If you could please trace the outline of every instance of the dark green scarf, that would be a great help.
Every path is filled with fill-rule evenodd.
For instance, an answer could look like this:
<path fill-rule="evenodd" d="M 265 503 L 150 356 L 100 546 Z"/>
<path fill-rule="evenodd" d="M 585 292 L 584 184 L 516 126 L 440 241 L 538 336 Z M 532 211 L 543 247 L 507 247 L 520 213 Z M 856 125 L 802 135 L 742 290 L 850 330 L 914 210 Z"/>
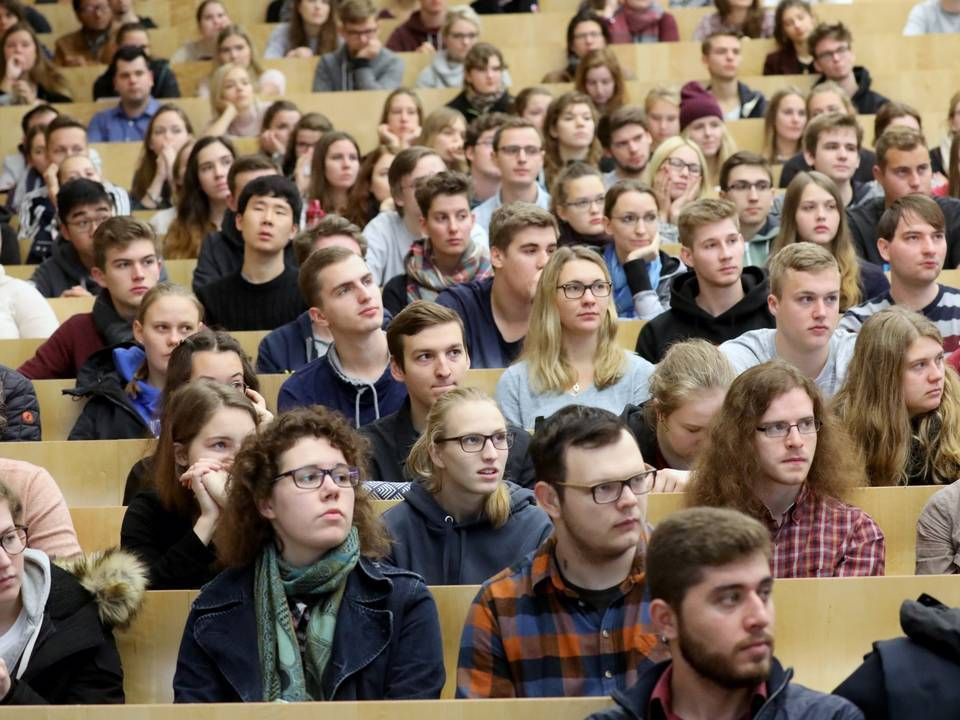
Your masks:
<path fill-rule="evenodd" d="M 359 560 L 359 544 L 357 528 L 353 527 L 342 544 L 328 552 L 317 562 L 305 568 L 291 568 L 279 557 L 273 543 L 269 544 L 260 555 L 255 571 L 254 590 L 264 701 L 281 701 L 288 702 L 323 700 L 322 677 L 332 653 L 336 620 L 348 576 Z M 305 600 L 312 606 L 308 620 L 306 645 L 302 658 L 300 652 L 287 597 Z"/>

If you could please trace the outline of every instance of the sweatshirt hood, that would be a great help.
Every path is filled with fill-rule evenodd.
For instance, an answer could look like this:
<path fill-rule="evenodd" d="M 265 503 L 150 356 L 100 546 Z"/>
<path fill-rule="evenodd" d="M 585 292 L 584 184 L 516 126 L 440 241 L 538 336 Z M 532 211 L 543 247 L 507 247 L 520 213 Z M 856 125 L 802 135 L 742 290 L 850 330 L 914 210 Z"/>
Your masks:
<path fill-rule="evenodd" d="M 462 82 L 464 67 L 462 62 L 454 62 L 449 59 L 446 49 L 436 52 L 430 67 L 437 75 L 441 77 L 447 87 L 454 87 Z"/>
<path fill-rule="evenodd" d="M 18 657 L 16 678 L 20 678 L 27 668 L 35 646 L 41 631 L 43 617 L 52 584 L 51 576 L 50 561 L 47 555 L 41 551 L 31 548 L 23 550 L 24 567 L 21 579 L 21 598 L 26 616 L 26 634 L 20 641 L 23 645 Z"/>
<path fill-rule="evenodd" d="M 698 319 L 708 324 L 722 323 L 733 324 L 741 319 L 752 315 L 766 307 L 769 292 L 765 272 L 759 267 L 744 267 L 740 281 L 745 295 L 738 303 L 721 315 L 716 317 L 712 316 L 697 305 L 696 298 L 699 293 L 699 283 L 694 271 L 689 271 L 679 276 L 674 280 L 671 293 L 671 310 L 693 319 Z"/>
<path fill-rule="evenodd" d="M 478 517 L 459 522 L 452 517 L 437 502 L 434 495 L 425 488 L 421 482 L 414 482 L 404 498 L 414 511 L 422 517 L 425 524 L 442 532 L 449 528 L 453 530 L 489 524 L 485 518 Z M 508 481 L 504 481 L 508 488 L 510 495 L 510 514 L 515 515 L 526 507 L 536 505 L 534 493 L 530 490 Z"/>
<path fill-rule="evenodd" d="M 242 251 L 244 245 L 242 236 L 239 230 L 237 229 L 235 220 L 236 214 L 232 209 L 225 210 L 223 219 L 221 223 L 220 231 L 223 238 L 226 243 Z"/>
<path fill-rule="evenodd" d="M 380 404 L 380 395 L 386 394 L 391 385 L 390 367 L 388 365 L 376 382 L 370 382 L 348 376 L 344 371 L 336 349 L 335 344 L 331 344 L 327 352 L 327 358 L 330 366 L 339 382 L 346 388 L 353 388 L 355 392 L 355 414 L 354 423 L 355 427 L 361 427 L 361 406 L 366 405 L 373 405 L 376 420 L 381 417 Z M 367 395 L 372 399 L 367 401 Z"/>

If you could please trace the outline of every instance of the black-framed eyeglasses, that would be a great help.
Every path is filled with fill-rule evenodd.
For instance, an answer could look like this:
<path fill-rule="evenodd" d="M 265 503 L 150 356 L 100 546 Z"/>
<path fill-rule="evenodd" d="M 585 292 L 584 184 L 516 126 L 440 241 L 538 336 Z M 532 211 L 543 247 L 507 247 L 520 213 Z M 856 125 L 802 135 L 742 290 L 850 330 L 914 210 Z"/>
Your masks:
<path fill-rule="evenodd" d="M 360 482 L 360 472 L 358 467 L 341 464 L 337 464 L 330 468 L 325 468 L 315 465 L 308 465 L 282 473 L 274 478 L 274 483 L 278 482 L 283 478 L 289 476 L 299 489 L 311 490 L 320 488 L 328 476 L 340 488 L 356 488 Z"/>
<path fill-rule="evenodd" d="M 783 438 L 789 435 L 791 430 L 795 427 L 800 434 L 807 435 L 815 434 L 822 428 L 822 422 L 814 417 L 800 419 L 797 423 L 777 422 L 762 424 L 755 429 L 759 432 L 763 432 L 768 438 Z"/>
<path fill-rule="evenodd" d="M 578 281 L 569 282 L 558 286 L 556 288 L 562 290 L 565 297 L 572 300 L 580 299 L 588 289 L 595 298 L 609 296 L 611 292 L 612 282 L 598 280 L 588 285 Z"/>
<path fill-rule="evenodd" d="M 595 196 L 586 198 L 581 198 L 563 203 L 566 207 L 573 208 L 579 211 L 584 211 L 595 205 L 602 208 L 605 201 L 605 194 L 599 194 Z"/>
<path fill-rule="evenodd" d="M 730 184 L 727 191 L 742 192 L 749 192 L 754 189 L 758 192 L 764 192 L 772 190 L 772 183 L 768 180 L 759 180 L 754 182 L 744 181 L 737 181 Z"/>
<path fill-rule="evenodd" d="M 590 486 L 577 484 L 559 482 L 554 484 L 561 486 L 578 488 L 590 491 L 596 504 L 609 504 L 618 501 L 622 495 L 624 487 L 629 486 L 633 494 L 637 496 L 649 494 L 653 489 L 657 474 L 657 470 L 652 468 L 623 480 L 607 481 Z"/>
<path fill-rule="evenodd" d="M 0 536 L 0 544 L 7 555 L 16 555 L 22 553 L 25 549 L 27 545 L 27 532 L 26 527 L 17 525 Z"/>
<path fill-rule="evenodd" d="M 507 450 L 511 448 L 513 444 L 513 435 L 508 431 L 499 431 L 492 434 L 470 433 L 459 436 L 444 438 L 437 438 L 436 442 L 450 442 L 455 441 L 459 442 L 461 449 L 466 453 L 474 453 L 481 452 L 489 440 L 496 450 Z"/>

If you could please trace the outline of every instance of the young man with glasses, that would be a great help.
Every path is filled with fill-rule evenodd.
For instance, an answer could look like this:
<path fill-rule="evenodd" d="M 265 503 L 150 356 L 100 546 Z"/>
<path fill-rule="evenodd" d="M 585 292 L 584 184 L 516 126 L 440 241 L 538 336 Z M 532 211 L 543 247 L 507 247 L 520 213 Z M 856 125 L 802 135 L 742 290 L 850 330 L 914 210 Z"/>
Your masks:
<path fill-rule="evenodd" d="M 842 22 L 833 24 L 822 23 L 815 28 L 808 38 L 808 47 L 814 59 L 814 68 L 822 74 L 819 82 L 826 80 L 833 81 L 842 88 L 850 98 L 858 114 L 875 114 L 880 107 L 888 101 L 885 97 L 871 90 L 871 76 L 867 68 L 855 65 L 856 58 L 852 48 L 852 34 Z"/>
<path fill-rule="evenodd" d="M 772 175 L 769 164 L 761 155 L 748 151 L 739 151 L 727 159 L 722 165 L 720 175 L 720 197 L 731 201 L 737 208 L 740 230 L 745 242 L 744 266 L 762 267 L 766 266 L 771 244 L 779 230 L 779 223 L 773 221 L 770 214 L 774 198 Z"/>
<path fill-rule="evenodd" d="M 493 139 L 493 159 L 500 172 L 500 185 L 497 192 L 474 209 L 476 224 L 488 231 L 494 211 L 501 206 L 520 201 L 534 204 L 546 210 L 550 208 L 550 194 L 537 182 L 543 168 L 543 141 L 539 130 L 529 121 L 522 118 L 509 118 L 497 130 Z"/>
<path fill-rule="evenodd" d="M 753 367 L 733 381 L 711 429 L 711 439 L 702 453 L 687 490 L 689 505 L 723 507 L 739 510 L 765 523 L 775 543 L 771 565 L 775 578 L 884 575 L 885 547 L 883 532 L 863 510 L 844 503 L 841 496 L 851 488 L 868 484 L 863 467 L 813 381 L 798 368 L 780 360 Z"/>
<path fill-rule="evenodd" d="M 469 168 L 473 190 L 471 202 L 474 209 L 497 193 L 501 178 L 501 172 L 495 160 L 493 145 L 496 132 L 508 119 L 508 115 L 497 112 L 488 112 L 469 123 L 464 140 L 464 149 Z"/>
<path fill-rule="evenodd" d="M 560 410 L 545 420 L 531 443 L 538 503 L 552 519 L 556 531 L 537 551 L 485 582 L 470 608 L 461 639 L 457 675 L 457 697 L 528 697 L 606 695 L 633 685 L 649 662 L 666 659 L 666 649 L 649 626 L 643 558 L 649 527 L 646 522 L 647 494 L 655 489 L 656 472 L 646 465 L 633 436 L 620 418 L 605 410 L 574 404 Z"/>
<path fill-rule="evenodd" d="M 404 64 L 402 59 L 391 51 L 383 48 L 378 36 L 378 9 L 372 0 L 345 0 L 336 10 L 339 23 L 339 32 L 343 40 L 342 46 L 336 50 L 325 54 L 318 61 L 313 82 L 313 91 L 391 90 L 401 86 L 403 77 Z"/>
<path fill-rule="evenodd" d="M 719 346 L 738 373 L 757 365 L 778 358 L 788 362 L 813 381 L 826 397 L 831 397 L 841 386 L 854 350 L 856 335 L 838 329 L 840 293 L 840 276 L 837 261 L 829 251 L 815 243 L 800 242 L 787 245 L 769 260 L 770 281 L 769 310 L 776 320 L 776 328 L 752 330 Z"/>

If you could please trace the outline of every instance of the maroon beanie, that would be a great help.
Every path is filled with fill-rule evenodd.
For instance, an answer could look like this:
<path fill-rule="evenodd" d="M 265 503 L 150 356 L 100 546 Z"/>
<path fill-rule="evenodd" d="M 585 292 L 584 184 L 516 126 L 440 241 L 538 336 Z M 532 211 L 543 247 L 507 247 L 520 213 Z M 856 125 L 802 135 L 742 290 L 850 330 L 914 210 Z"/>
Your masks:
<path fill-rule="evenodd" d="M 696 120 L 705 117 L 715 116 L 723 120 L 723 112 L 717 101 L 699 82 L 692 81 L 685 84 L 681 89 L 680 114 L 680 125 L 681 131 Z"/>

